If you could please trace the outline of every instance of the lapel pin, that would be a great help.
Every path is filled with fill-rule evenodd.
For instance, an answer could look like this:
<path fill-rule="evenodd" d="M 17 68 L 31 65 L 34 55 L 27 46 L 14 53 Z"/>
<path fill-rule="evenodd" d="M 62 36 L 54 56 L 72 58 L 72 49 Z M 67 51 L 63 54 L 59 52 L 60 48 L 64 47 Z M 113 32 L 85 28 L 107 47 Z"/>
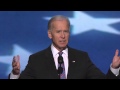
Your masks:
<path fill-rule="evenodd" d="M 71 61 L 74 63 L 76 61 Z"/>

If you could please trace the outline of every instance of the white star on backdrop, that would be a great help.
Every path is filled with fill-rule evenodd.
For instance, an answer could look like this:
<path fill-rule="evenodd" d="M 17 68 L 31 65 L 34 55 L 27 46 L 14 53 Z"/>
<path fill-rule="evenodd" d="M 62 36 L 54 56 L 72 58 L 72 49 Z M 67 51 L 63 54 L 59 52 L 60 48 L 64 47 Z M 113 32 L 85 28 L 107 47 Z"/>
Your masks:
<path fill-rule="evenodd" d="M 22 71 L 25 67 L 27 65 L 29 56 L 31 53 L 24 49 L 18 45 L 14 44 L 16 45 L 13 45 L 13 54 L 9 56 L 4 55 L 6 56 L 0 56 L 0 62 L 4 63 L 9 64 L 9 68 L 6 72 L 6 76 L 7 75 L 11 72 L 12 68 L 12 62 L 13 56 L 18 55 L 20 55 L 20 61 L 21 69 Z"/>
<path fill-rule="evenodd" d="M 92 17 L 85 13 L 81 11 L 74 11 L 73 14 L 73 18 L 69 18 L 71 25 L 73 25 L 73 29 L 71 33 L 73 35 L 79 34 L 89 31 L 94 30 L 108 33 L 120 35 L 120 31 L 115 29 L 116 28 L 111 27 L 110 25 L 115 23 L 120 22 L 120 18 L 96 18 Z M 52 17 L 44 17 L 44 19 L 48 20 Z"/>

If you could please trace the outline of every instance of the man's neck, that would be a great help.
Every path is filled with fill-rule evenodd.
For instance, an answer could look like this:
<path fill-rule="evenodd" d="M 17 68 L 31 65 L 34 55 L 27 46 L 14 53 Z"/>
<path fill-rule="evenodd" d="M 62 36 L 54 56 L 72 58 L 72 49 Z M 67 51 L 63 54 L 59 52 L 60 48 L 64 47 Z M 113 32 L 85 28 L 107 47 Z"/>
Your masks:
<path fill-rule="evenodd" d="M 66 49 L 67 47 L 67 46 L 62 48 L 56 47 L 53 43 L 53 45 L 58 51 L 62 51 Z"/>

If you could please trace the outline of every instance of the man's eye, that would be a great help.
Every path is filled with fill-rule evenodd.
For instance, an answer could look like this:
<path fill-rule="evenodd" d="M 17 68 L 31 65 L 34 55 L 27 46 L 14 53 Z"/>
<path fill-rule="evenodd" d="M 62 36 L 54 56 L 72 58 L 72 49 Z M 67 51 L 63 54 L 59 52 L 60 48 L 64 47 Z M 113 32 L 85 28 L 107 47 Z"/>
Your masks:
<path fill-rule="evenodd" d="M 57 31 L 57 33 L 60 33 L 60 31 Z"/>

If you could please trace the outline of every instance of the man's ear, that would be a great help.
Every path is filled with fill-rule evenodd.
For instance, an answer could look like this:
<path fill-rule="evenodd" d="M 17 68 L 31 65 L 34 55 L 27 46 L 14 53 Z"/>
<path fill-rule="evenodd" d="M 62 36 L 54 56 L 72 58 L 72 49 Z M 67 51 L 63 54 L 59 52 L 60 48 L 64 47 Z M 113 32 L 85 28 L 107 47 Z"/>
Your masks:
<path fill-rule="evenodd" d="M 48 36 L 51 40 L 52 37 L 51 32 L 52 31 L 48 30 Z"/>

